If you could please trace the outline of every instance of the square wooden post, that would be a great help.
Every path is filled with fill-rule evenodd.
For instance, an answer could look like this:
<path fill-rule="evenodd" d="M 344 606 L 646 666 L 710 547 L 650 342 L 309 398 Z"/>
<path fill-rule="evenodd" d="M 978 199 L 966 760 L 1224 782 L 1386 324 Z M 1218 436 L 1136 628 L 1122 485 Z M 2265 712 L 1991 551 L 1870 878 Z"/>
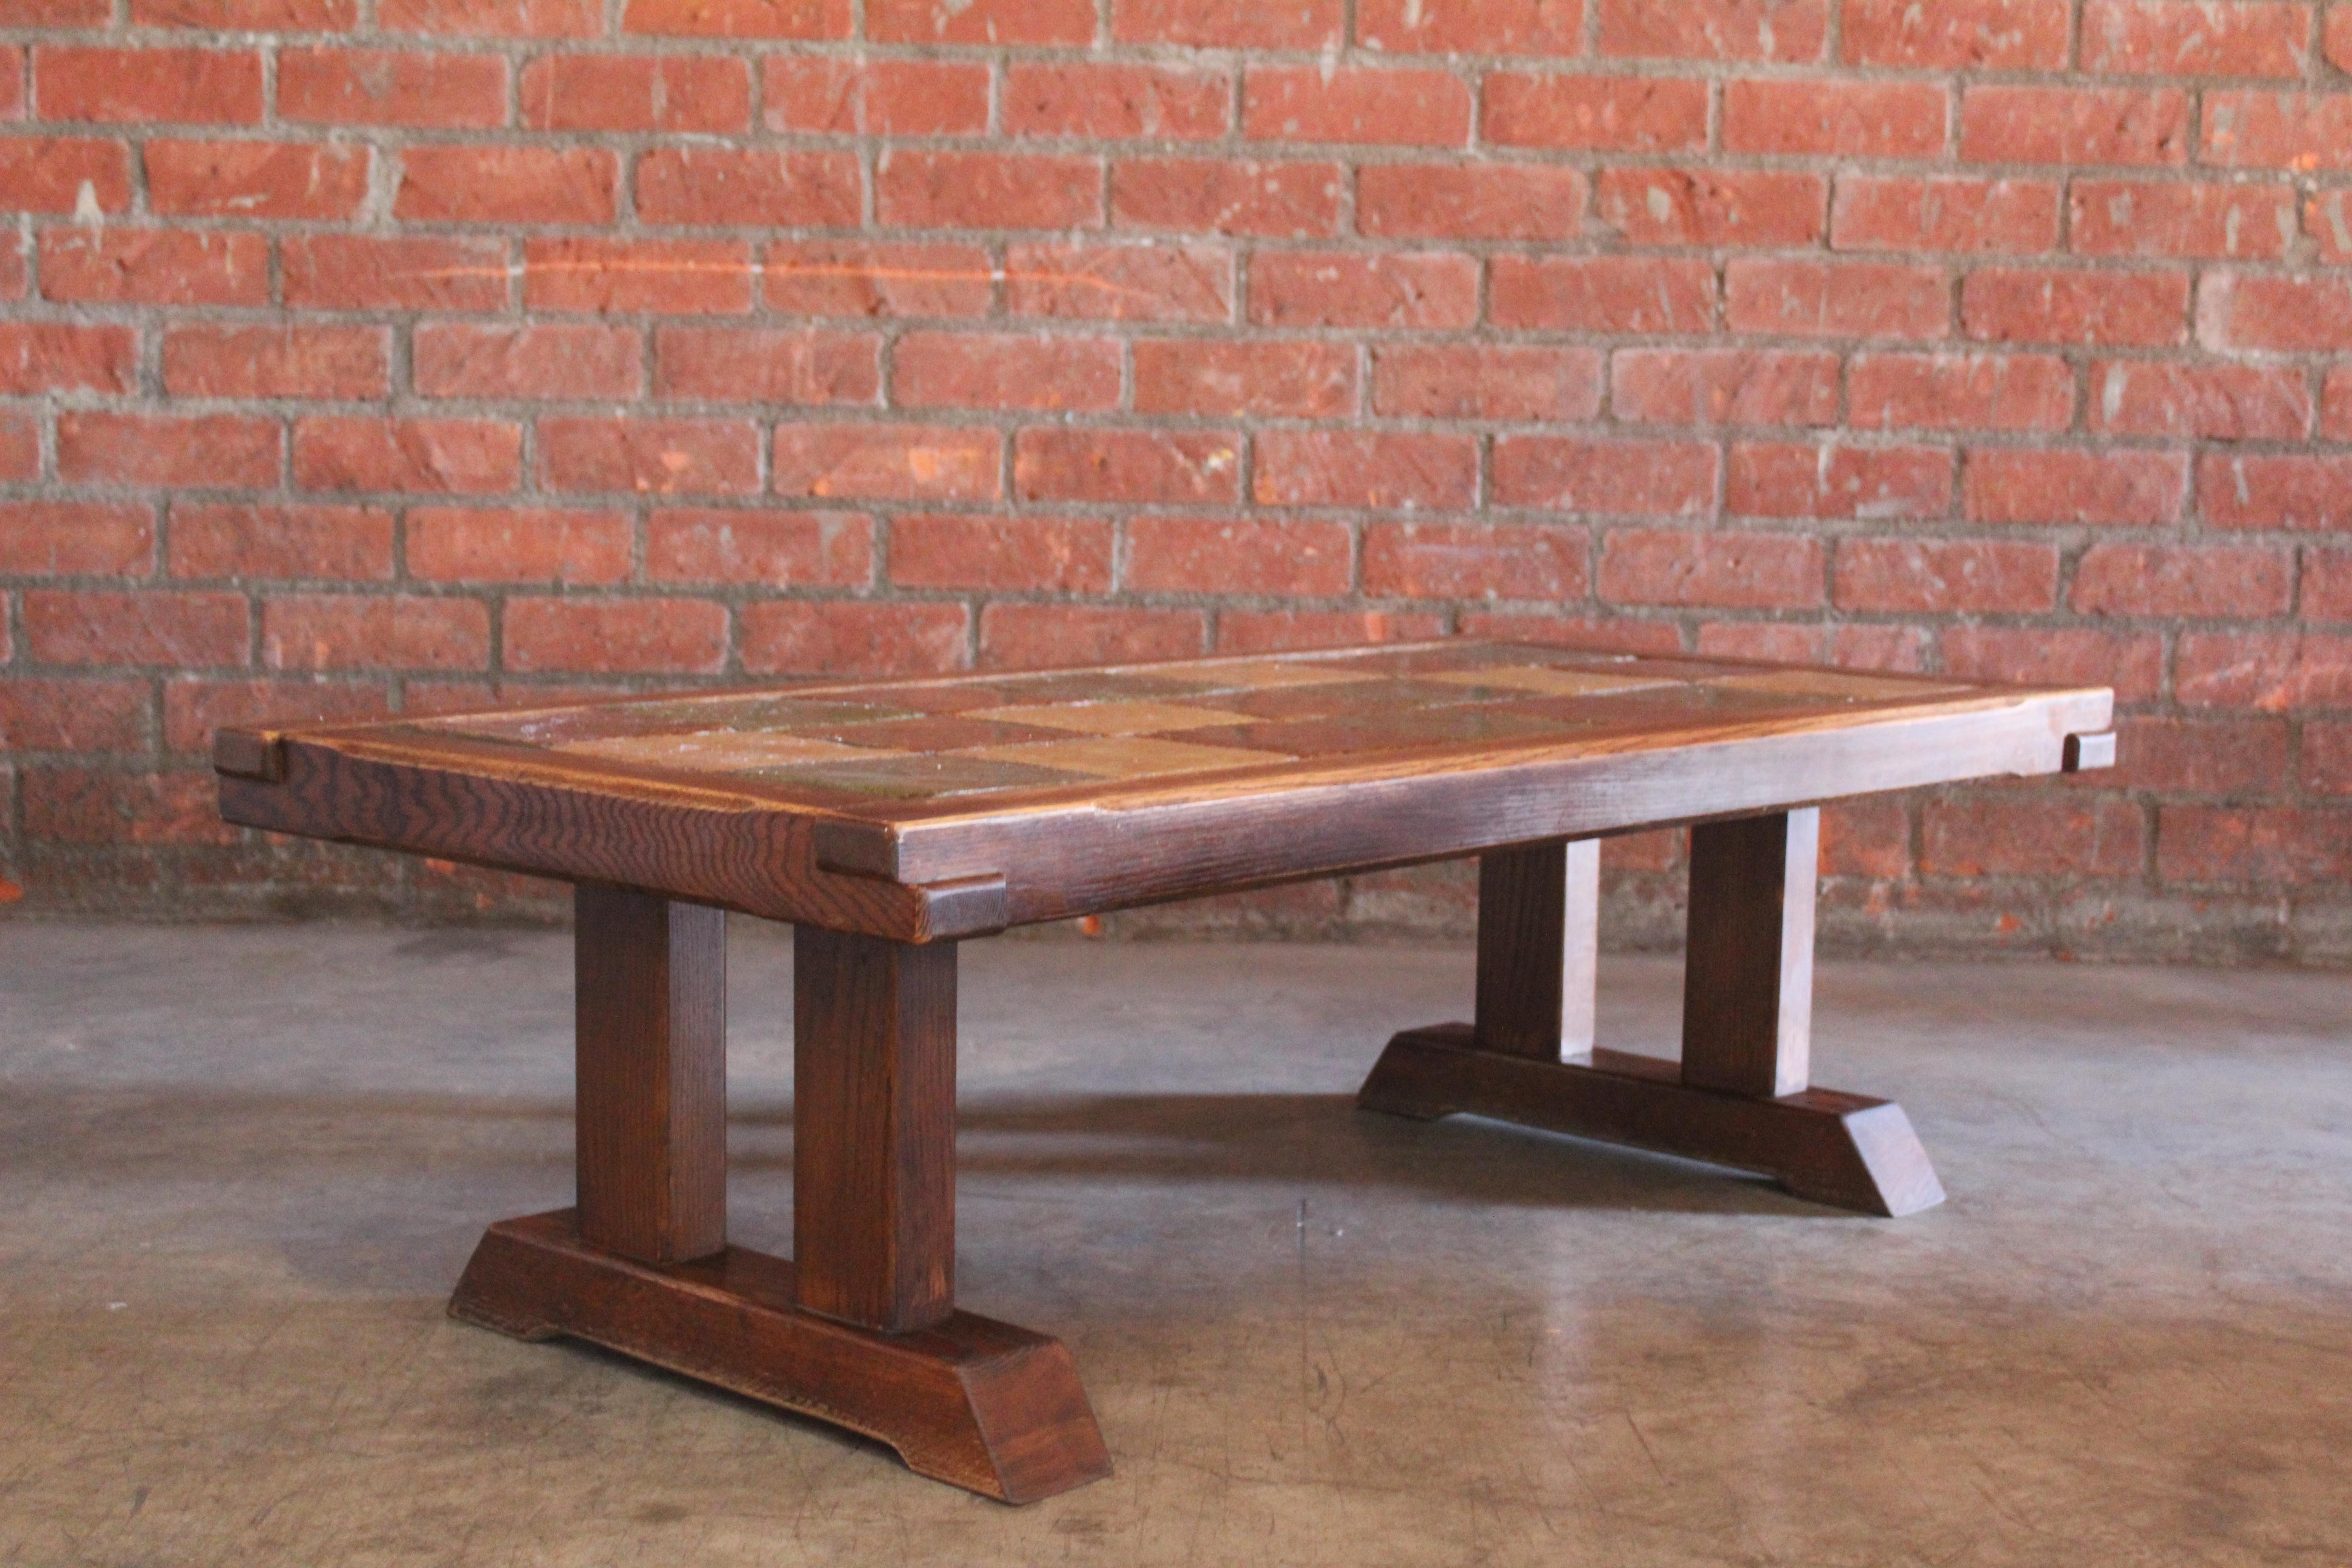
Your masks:
<path fill-rule="evenodd" d="M 575 892 L 578 1213 L 583 1241 L 643 1263 L 672 1263 L 718 1253 L 726 1246 L 725 912 L 622 888 L 582 883 Z"/>
<path fill-rule="evenodd" d="M 1819 809 L 1806 808 L 1782 814 L 1697 825 L 1692 831 L 1681 1079 L 1691 1086 L 1763 1099 L 1793 1095 L 1809 1086 L 1815 906 L 1819 855 Z"/>
<path fill-rule="evenodd" d="M 806 1310 L 893 1333 L 926 1327 L 945 1319 L 953 1309 L 956 946 L 951 942 L 915 945 L 803 925 L 795 928 L 794 1254 L 800 1303 Z"/>
<path fill-rule="evenodd" d="M 1599 841 L 1588 839 L 1538 845 L 1489 853 L 1480 858 L 1475 1027 L 1481 1048 L 1552 1061 L 1588 1056 L 1593 1047 L 1596 996 Z"/>

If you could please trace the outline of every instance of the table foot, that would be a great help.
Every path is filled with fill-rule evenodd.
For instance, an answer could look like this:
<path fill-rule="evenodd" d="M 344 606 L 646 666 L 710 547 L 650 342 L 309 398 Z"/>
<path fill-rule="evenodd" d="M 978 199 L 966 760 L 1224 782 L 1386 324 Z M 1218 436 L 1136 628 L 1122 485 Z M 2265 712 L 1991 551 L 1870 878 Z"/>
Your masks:
<path fill-rule="evenodd" d="M 1467 1113 L 1769 1174 L 1794 1194 L 1826 1205 L 1888 1217 L 1914 1214 L 1943 1201 L 1945 1194 L 1905 1112 L 1895 1103 L 1811 1087 L 1780 1098 L 1758 1098 L 1689 1086 L 1675 1062 L 1605 1049 L 1593 1050 L 1590 1062 L 1561 1062 L 1479 1048 L 1468 1025 L 1448 1023 L 1394 1036 L 1358 1094 L 1359 1109 L 1422 1120 Z"/>
<path fill-rule="evenodd" d="M 1108 1475 L 1112 1465 L 1071 1356 L 1057 1340 L 959 1310 L 931 1327 L 897 1334 L 853 1327 L 798 1308 L 792 1261 L 735 1247 L 695 1261 L 656 1265 L 632 1261 L 583 1243 L 572 1209 L 494 1224 L 478 1245 L 448 1308 L 453 1317 L 530 1340 L 572 1336 L 756 1399 L 856 1430 L 892 1447 L 913 1471 L 1011 1504 L 1034 1501 Z"/>

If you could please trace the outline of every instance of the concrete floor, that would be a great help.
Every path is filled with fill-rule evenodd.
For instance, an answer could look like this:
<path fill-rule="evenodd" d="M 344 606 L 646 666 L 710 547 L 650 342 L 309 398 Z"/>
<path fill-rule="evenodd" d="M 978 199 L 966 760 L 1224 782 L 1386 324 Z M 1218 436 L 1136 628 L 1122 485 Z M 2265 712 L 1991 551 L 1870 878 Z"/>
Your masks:
<path fill-rule="evenodd" d="M 1462 1120 L 1423 1126 L 1355 1114 L 1348 1098 L 1389 1032 L 1466 1009 L 1467 953 L 1392 949 L 976 942 L 965 953 L 961 1291 L 968 1306 L 1064 1337 L 1078 1357 L 1118 1468 L 1108 1482 L 1016 1510 L 913 1478 L 883 1449 L 583 1348 L 525 1344 L 448 1321 L 441 1304 L 484 1222 L 569 1201 L 568 942 L 555 933 L 0 926 L 0 1563 L 186 1568 L 402 1564 L 1412 1564 L 2164 1565 L 2352 1563 L 2352 976 L 2057 967 L 1829 966 L 1821 979 L 1819 1079 L 1904 1100 L 1954 1199 L 1906 1222 L 1849 1218 L 1709 1169 Z M 735 921 L 733 1194 L 738 1240 L 782 1251 L 789 1235 L 789 942 Z M 1673 1038 L 1675 964 L 1626 959 L 1605 972 L 1604 1035 L 1636 1049 Z"/>

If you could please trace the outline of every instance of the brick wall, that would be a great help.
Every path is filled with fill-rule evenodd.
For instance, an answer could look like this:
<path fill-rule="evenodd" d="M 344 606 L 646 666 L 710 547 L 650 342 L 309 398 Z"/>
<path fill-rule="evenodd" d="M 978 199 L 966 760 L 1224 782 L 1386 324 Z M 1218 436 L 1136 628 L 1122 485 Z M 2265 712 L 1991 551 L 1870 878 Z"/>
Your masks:
<path fill-rule="evenodd" d="M 204 743 L 222 720 L 436 709 L 561 691 L 1110 658 L 1467 632 L 2116 684 L 2126 706 L 2124 769 L 2093 786 L 1985 787 L 1841 812 L 1831 824 L 1829 928 L 1843 942 L 2347 961 L 2352 926 L 2352 2 L 2137 0 L 0 0 L 0 197 L 20 237 L 0 258 L 0 892 L 24 910 L 537 910 L 546 889 L 461 870 L 239 837 L 213 821 Z M 1151 919 L 1294 929 L 1460 926 L 1460 871 L 1369 879 Z M 1656 837 L 1612 848 L 1612 907 L 1635 939 L 1671 931 L 1679 848 Z"/>

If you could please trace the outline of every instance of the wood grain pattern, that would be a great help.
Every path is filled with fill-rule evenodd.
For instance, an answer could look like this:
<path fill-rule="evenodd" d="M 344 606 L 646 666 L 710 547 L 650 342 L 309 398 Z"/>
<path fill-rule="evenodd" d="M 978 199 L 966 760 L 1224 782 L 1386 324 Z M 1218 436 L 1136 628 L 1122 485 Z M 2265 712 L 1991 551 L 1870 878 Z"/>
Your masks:
<path fill-rule="evenodd" d="M 1562 1007 L 1566 914 L 1566 844 L 1555 843 L 1490 852 L 1480 858 L 1476 935 L 1475 1033 L 1482 1049 L 1558 1061 L 1562 1054 Z"/>
<path fill-rule="evenodd" d="M 1815 905 L 1819 855 L 1818 810 L 1810 809 L 1700 826 L 1692 831 L 1681 1076 L 1694 1087 L 1767 1098 L 1796 1094 L 1809 1082 Z"/>
<path fill-rule="evenodd" d="M 572 1210 L 493 1225 L 477 1248 L 449 1308 L 453 1317 L 529 1340 L 570 1335 L 760 1400 L 845 1426 L 887 1443 L 916 1472 L 1010 1503 L 1034 1501 L 1110 1474 L 1110 1458 L 1069 1353 L 1057 1341 L 973 1314 L 954 1311 L 919 1331 L 885 1335 L 801 1310 L 793 1263 L 736 1247 L 702 1260 L 664 1267 L 635 1262 L 583 1243 Z"/>
<path fill-rule="evenodd" d="M 715 1253 L 726 1245 L 725 914 L 719 910 L 672 902 L 654 895 L 588 882 L 575 889 L 576 1116 L 579 1227 L 588 1242 L 640 1262 L 669 1263 Z"/>
<path fill-rule="evenodd" d="M 794 1254 L 801 1307 L 876 1330 L 900 1331 L 930 1326 L 953 1310 L 956 947 L 951 942 L 919 946 L 803 925 L 794 932 Z"/>
<path fill-rule="evenodd" d="M 1778 1100 L 1719 1093 L 1685 1084 L 1674 1062 L 1599 1048 L 1589 1064 L 1550 1062 L 1477 1048 L 1470 1026 L 1455 1024 L 1407 1031 L 1394 1037 L 1359 1093 L 1360 1109 L 1420 1120 L 1467 1113 L 1769 1174 L 1793 1194 L 1818 1203 L 1884 1216 L 1910 1215 L 1943 1201 L 1943 1191 L 1906 1116 L 1893 1103 L 1816 1088 Z"/>

